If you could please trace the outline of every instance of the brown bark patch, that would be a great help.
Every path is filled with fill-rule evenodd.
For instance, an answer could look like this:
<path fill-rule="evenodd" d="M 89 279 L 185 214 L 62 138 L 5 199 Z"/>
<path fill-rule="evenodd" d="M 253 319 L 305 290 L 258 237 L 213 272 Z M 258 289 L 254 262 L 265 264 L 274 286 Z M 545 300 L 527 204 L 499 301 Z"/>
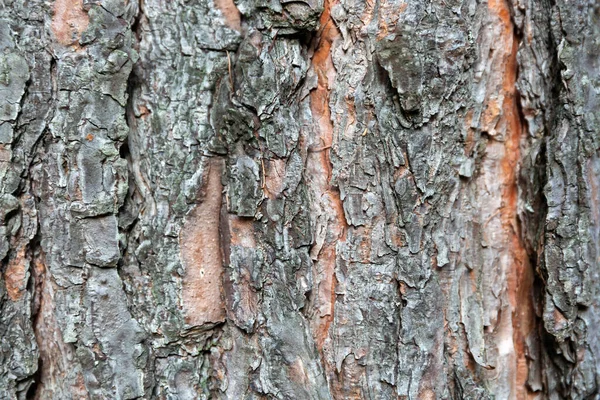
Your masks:
<path fill-rule="evenodd" d="M 557 309 L 555 308 L 553 312 L 554 330 L 558 331 L 563 330 L 567 327 L 569 322 L 565 316 Z"/>
<path fill-rule="evenodd" d="M 474 134 L 474 129 L 472 128 L 473 110 L 468 110 L 465 117 L 465 127 L 466 131 L 465 140 L 465 155 L 470 156 L 472 152 L 475 145 Z"/>
<path fill-rule="evenodd" d="M 241 29 L 241 14 L 239 10 L 236 6 L 233 0 L 214 0 L 215 5 L 222 13 L 228 27 L 239 32 Z"/>
<path fill-rule="evenodd" d="M 516 85 L 518 65 L 517 61 L 518 41 L 511 18 L 509 6 L 506 0 L 489 0 L 488 5 L 491 15 L 495 16 L 501 25 L 500 29 L 501 35 L 497 39 L 500 63 L 493 71 L 502 82 L 498 82 L 500 92 L 496 98 L 490 99 L 483 121 L 484 127 L 489 123 L 491 128 L 504 133 L 504 153 L 500 161 L 500 179 L 502 183 L 502 206 L 500 210 L 500 218 L 509 259 L 506 281 L 506 288 L 511 310 L 512 336 L 512 344 L 514 348 L 514 365 L 509 367 L 512 373 L 512 392 L 516 399 L 529 399 L 535 394 L 528 390 L 527 381 L 529 372 L 527 340 L 534 332 L 536 318 L 533 297 L 533 273 L 525 246 L 520 234 L 517 203 L 518 199 L 518 174 L 521 140 L 524 129 L 522 120 L 519 112 Z"/>
<path fill-rule="evenodd" d="M 8 296 L 14 302 L 20 300 L 26 289 L 28 278 L 28 262 L 26 258 L 25 246 L 20 246 L 17 251 L 16 255 L 9 262 L 4 274 L 4 279 Z"/>
<path fill-rule="evenodd" d="M 496 126 L 501 116 L 503 110 L 500 105 L 499 99 L 494 98 L 492 99 L 488 99 L 485 109 L 482 114 L 481 119 L 481 125 L 482 129 L 488 133 L 493 136 L 496 134 Z"/>
<path fill-rule="evenodd" d="M 215 323 L 225 321 L 225 307 L 222 297 L 222 283 L 223 267 L 219 228 L 222 193 L 221 175 L 223 167 L 222 160 L 212 159 L 208 163 L 203 191 L 204 195 L 202 202 L 194 207 L 186 217 L 180 235 L 180 242 L 181 256 L 185 270 L 185 274 L 182 280 L 182 290 L 183 306 L 186 322 L 191 325 L 198 326 L 208 323 Z"/>
<path fill-rule="evenodd" d="M 56 0 L 53 9 L 53 15 L 51 24 L 51 28 L 54 35 L 59 43 L 65 46 L 73 45 L 77 46 L 82 33 L 86 30 L 89 23 L 89 17 L 87 13 L 83 8 L 83 0 Z"/>
<path fill-rule="evenodd" d="M 297 383 L 305 388 L 309 384 L 309 380 L 303 363 L 301 358 L 297 358 L 289 367 L 289 376 L 292 381 Z"/>

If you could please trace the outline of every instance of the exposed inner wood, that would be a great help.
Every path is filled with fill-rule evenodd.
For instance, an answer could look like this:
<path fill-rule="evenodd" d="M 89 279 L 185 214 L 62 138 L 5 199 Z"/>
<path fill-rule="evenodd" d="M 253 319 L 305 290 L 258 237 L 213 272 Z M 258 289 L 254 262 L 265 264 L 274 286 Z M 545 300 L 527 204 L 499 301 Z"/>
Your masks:
<path fill-rule="evenodd" d="M 73 45 L 78 46 L 78 42 L 82 34 L 86 29 L 89 23 L 89 17 L 87 13 L 83 8 L 83 0 L 56 0 L 54 3 L 51 27 L 53 33 L 59 43 L 66 46 Z"/>
<path fill-rule="evenodd" d="M 270 199 L 274 199 L 281 194 L 283 188 L 285 173 L 285 161 L 280 159 L 269 160 L 268 166 L 266 168 L 264 180 L 264 189 L 265 195 Z"/>
<path fill-rule="evenodd" d="M 214 0 L 215 5 L 222 13 L 228 26 L 232 29 L 237 31 L 241 31 L 241 14 L 235 4 L 233 0 Z"/>
<path fill-rule="evenodd" d="M 204 195 L 201 203 L 195 206 L 189 213 L 186 218 L 180 234 L 180 241 L 181 255 L 185 270 L 185 275 L 182 280 L 183 300 L 183 306 L 187 323 L 194 326 L 200 326 L 206 323 L 215 323 L 225 321 L 225 305 L 223 299 L 223 289 L 222 285 L 223 265 L 219 226 L 223 188 L 221 178 L 223 166 L 221 159 L 213 158 L 207 163 L 206 178 L 203 189 Z"/>

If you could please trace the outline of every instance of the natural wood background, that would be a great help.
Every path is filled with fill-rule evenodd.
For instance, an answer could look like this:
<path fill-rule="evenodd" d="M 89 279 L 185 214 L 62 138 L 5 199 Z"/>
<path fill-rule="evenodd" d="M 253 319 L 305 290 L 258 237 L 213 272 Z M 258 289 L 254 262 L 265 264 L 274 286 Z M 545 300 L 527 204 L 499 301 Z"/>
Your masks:
<path fill-rule="evenodd" d="M 600 350 L 600 236 L 600 3 L 593 0 L 230 0 L 0 0 L 0 399 L 594 399 L 599 396 Z"/>

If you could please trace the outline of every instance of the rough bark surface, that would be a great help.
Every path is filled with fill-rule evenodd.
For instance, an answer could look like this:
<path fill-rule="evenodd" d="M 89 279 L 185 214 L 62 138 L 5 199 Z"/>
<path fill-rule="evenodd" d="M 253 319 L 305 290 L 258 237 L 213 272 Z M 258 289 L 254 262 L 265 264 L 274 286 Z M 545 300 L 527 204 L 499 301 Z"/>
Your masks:
<path fill-rule="evenodd" d="M 2 0 L 0 10 L 0 399 L 594 399 L 600 395 L 600 6 L 595 0 L 271 0 Z"/>

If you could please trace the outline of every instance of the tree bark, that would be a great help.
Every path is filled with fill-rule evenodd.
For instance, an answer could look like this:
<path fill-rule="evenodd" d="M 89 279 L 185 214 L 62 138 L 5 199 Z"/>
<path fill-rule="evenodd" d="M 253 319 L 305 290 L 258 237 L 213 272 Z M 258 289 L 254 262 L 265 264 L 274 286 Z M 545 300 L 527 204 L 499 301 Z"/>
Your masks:
<path fill-rule="evenodd" d="M 2 0 L 0 7 L 0 399 L 590 399 L 600 396 L 600 156 L 600 4 L 584 0 L 360 0 L 259 1 L 255 0 Z"/>

